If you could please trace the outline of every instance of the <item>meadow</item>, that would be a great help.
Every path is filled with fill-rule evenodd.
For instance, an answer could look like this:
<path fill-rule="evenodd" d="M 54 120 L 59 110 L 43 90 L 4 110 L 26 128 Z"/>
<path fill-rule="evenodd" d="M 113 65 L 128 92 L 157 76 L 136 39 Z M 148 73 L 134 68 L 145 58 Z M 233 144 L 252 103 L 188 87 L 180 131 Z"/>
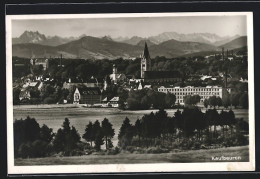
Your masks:
<path fill-rule="evenodd" d="M 104 155 L 96 154 L 80 156 L 60 157 L 54 157 L 34 158 L 20 159 L 22 158 L 15 159 L 15 166 L 21 166 L 44 165 L 76 165 L 99 164 L 113 164 L 148 163 L 181 163 L 204 162 L 249 162 L 249 150 L 248 146 L 239 146 L 237 147 L 221 148 L 217 149 L 197 150 L 191 150 L 187 151 L 175 152 L 156 154 L 139 154 L 126 152 L 122 152 L 116 155 Z M 231 160 L 212 160 L 212 157 L 233 157 L 235 158 Z M 239 157 L 238 160 L 234 157 Z"/>
<path fill-rule="evenodd" d="M 81 136 L 83 135 L 87 124 L 91 121 L 94 122 L 97 120 L 102 121 L 106 117 L 112 124 L 115 131 L 115 135 L 112 141 L 115 147 L 119 141 L 117 137 L 121 126 L 124 119 L 128 117 L 131 123 L 134 124 L 137 119 L 141 119 L 144 114 L 148 114 L 153 111 L 154 113 L 158 110 L 137 110 L 133 111 L 127 110 L 122 110 L 115 108 L 86 108 L 81 105 L 65 104 L 67 105 L 58 104 L 60 105 L 20 105 L 14 106 L 13 113 L 13 119 L 24 119 L 28 116 L 35 118 L 38 123 L 42 126 L 44 124 L 53 129 L 54 132 L 57 132 L 58 129 L 61 128 L 63 122 L 66 117 L 70 120 L 70 124 L 74 126 L 78 131 Z M 236 118 L 244 118 L 245 121 L 248 121 L 248 109 L 233 109 Z M 173 116 L 177 109 L 167 109 L 168 116 Z M 206 109 L 202 109 L 203 113 Z"/>

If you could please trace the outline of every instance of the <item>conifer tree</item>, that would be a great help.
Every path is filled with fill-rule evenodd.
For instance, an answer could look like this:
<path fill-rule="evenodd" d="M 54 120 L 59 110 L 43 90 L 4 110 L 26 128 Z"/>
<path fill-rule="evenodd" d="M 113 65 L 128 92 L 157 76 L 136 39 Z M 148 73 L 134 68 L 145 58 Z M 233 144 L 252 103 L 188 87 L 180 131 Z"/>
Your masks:
<path fill-rule="evenodd" d="M 102 120 L 102 130 L 105 140 L 106 149 L 109 149 L 108 140 L 110 140 L 111 142 L 111 140 L 114 136 L 115 135 L 115 131 L 112 127 L 112 125 L 107 118 L 104 118 L 103 122 Z"/>

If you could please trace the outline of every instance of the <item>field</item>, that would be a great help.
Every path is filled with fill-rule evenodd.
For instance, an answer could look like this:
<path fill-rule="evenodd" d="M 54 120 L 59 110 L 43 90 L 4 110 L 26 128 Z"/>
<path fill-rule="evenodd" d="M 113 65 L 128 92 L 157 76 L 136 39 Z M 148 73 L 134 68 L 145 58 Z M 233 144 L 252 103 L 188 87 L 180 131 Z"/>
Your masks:
<path fill-rule="evenodd" d="M 119 130 L 125 117 L 129 118 L 133 125 L 137 119 L 141 119 L 144 114 L 148 114 L 152 111 L 156 112 L 158 110 L 153 110 L 125 111 L 114 108 L 86 108 L 80 105 L 66 104 L 68 105 L 28 105 L 14 106 L 14 110 L 13 114 L 14 116 L 14 120 L 23 118 L 24 120 L 28 116 L 35 118 L 40 125 L 46 124 L 48 127 L 52 128 L 55 133 L 61 126 L 65 118 L 67 118 L 70 120 L 70 124 L 74 126 L 78 131 L 81 136 L 84 132 L 86 126 L 90 121 L 94 122 L 96 120 L 102 121 L 106 116 L 112 124 L 115 131 L 115 135 L 113 141 L 114 146 L 116 146 L 118 142 L 117 135 L 118 137 Z M 248 110 L 242 109 L 234 109 L 235 116 L 238 118 L 244 118 L 244 120 L 248 121 Z M 171 110 L 166 110 L 169 116 L 173 116 L 177 109 L 169 109 Z M 202 110 L 203 112 L 206 110 Z"/>
<path fill-rule="evenodd" d="M 249 152 L 248 146 L 243 146 L 241 147 L 233 147 L 217 149 L 203 150 L 193 150 L 182 152 L 177 152 L 179 153 L 174 152 L 159 154 L 142 154 L 126 153 L 122 153 L 115 155 L 90 155 L 67 157 L 49 157 L 43 158 L 21 159 L 15 159 L 15 165 L 18 166 L 44 165 L 73 165 L 96 164 L 116 164 L 121 163 L 119 164 L 140 163 L 181 163 L 204 162 L 245 162 L 249 161 Z M 240 157 L 239 159 L 227 160 L 212 160 L 212 157 L 223 157 Z"/>

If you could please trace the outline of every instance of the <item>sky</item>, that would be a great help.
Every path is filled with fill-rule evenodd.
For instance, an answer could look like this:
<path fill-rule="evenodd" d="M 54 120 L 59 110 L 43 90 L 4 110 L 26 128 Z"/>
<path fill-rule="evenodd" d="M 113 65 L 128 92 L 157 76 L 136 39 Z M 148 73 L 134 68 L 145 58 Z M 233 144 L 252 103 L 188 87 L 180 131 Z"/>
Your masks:
<path fill-rule="evenodd" d="M 222 36 L 247 35 L 246 26 L 246 16 L 240 15 L 235 16 L 199 16 L 157 17 L 138 17 L 102 18 L 68 19 L 34 19 L 12 20 L 12 37 L 19 37 L 25 30 L 32 31 L 37 31 L 47 36 L 52 36 L 57 35 L 63 37 L 71 37 L 69 36 L 77 37 L 83 34 L 90 36 L 100 37 L 103 36 L 108 35 L 114 38 L 121 36 L 124 37 L 129 37 L 136 36 L 145 37 L 154 36 L 164 32 L 175 32 L 184 34 L 193 33 L 213 33 Z"/>

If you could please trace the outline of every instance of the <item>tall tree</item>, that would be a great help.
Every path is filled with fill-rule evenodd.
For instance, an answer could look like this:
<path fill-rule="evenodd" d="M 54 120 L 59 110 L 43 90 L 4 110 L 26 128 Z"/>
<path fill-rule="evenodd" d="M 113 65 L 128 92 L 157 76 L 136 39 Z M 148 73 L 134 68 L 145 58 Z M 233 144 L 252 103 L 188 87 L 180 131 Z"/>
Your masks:
<path fill-rule="evenodd" d="M 209 103 L 208 99 L 205 99 L 204 102 L 204 107 L 207 108 L 208 108 Z"/>
<path fill-rule="evenodd" d="M 135 131 L 134 129 L 135 135 L 137 135 L 138 137 L 139 147 L 140 145 L 140 138 L 142 134 L 142 124 L 140 119 L 137 119 L 134 126 Z"/>
<path fill-rule="evenodd" d="M 77 145 L 80 141 L 80 136 L 74 126 L 70 127 L 70 123 L 68 118 L 65 118 L 64 122 L 63 123 L 62 128 L 58 129 L 57 133 L 55 136 L 53 143 L 54 149 L 58 152 L 64 152 L 65 155 L 70 155 L 72 150 L 76 149 L 79 146 Z"/>
<path fill-rule="evenodd" d="M 176 96 L 174 94 L 168 93 L 167 93 L 165 97 L 165 99 L 166 107 L 169 108 L 173 107 L 176 101 Z"/>
<path fill-rule="evenodd" d="M 223 103 L 223 106 L 226 108 L 228 108 L 230 105 L 231 104 L 230 99 L 230 95 L 226 89 L 223 89 L 222 99 Z"/>
<path fill-rule="evenodd" d="M 248 94 L 247 93 L 243 93 L 240 98 L 239 101 L 239 105 L 246 109 L 247 107 L 248 109 Z"/>
<path fill-rule="evenodd" d="M 43 125 L 40 130 L 40 139 L 44 141 L 49 143 L 50 142 L 51 142 L 54 136 L 55 136 L 53 132 L 53 129 L 48 127 L 47 125 L 43 124 Z"/>
<path fill-rule="evenodd" d="M 129 118 L 126 117 L 124 121 L 123 122 L 122 126 L 120 128 L 118 137 L 119 141 L 119 146 L 121 146 L 124 150 L 129 144 L 130 146 L 134 133 L 134 132 L 132 124 L 130 124 L 130 122 Z"/>
<path fill-rule="evenodd" d="M 115 133 L 115 131 L 112 127 L 112 125 L 107 118 L 104 118 L 103 122 L 102 120 L 102 131 L 105 138 L 105 141 L 106 149 L 109 149 L 108 141 L 110 138 L 110 140 L 114 137 Z"/>
<path fill-rule="evenodd" d="M 217 100 L 216 96 L 212 96 L 210 97 L 209 98 L 209 102 L 210 106 L 213 106 L 215 108 L 217 105 Z"/>
<path fill-rule="evenodd" d="M 19 96 L 21 91 L 20 88 L 14 88 L 13 91 L 13 104 L 16 105 L 20 104 L 20 101 Z"/>
<path fill-rule="evenodd" d="M 93 125 L 93 132 L 95 135 L 95 141 L 94 139 L 95 146 L 94 146 L 97 151 L 98 149 L 98 152 L 101 148 L 101 147 L 104 143 L 103 137 L 104 137 L 101 126 L 100 127 L 100 122 L 97 120 L 96 120 Z"/>
<path fill-rule="evenodd" d="M 223 102 L 221 98 L 219 97 L 216 98 L 217 104 L 218 108 L 219 107 L 223 105 Z"/>
<path fill-rule="evenodd" d="M 92 148 L 92 141 L 96 140 L 95 139 L 95 136 L 93 132 L 93 125 L 91 121 L 90 121 L 88 125 L 86 126 L 85 131 L 85 132 L 82 137 L 87 141 L 90 142 Z"/>
<path fill-rule="evenodd" d="M 101 146 L 105 143 L 104 142 L 103 138 L 104 136 L 101 130 L 98 130 L 95 136 L 95 142 L 94 140 L 95 145 L 95 149 L 98 151 L 101 150 Z"/>

